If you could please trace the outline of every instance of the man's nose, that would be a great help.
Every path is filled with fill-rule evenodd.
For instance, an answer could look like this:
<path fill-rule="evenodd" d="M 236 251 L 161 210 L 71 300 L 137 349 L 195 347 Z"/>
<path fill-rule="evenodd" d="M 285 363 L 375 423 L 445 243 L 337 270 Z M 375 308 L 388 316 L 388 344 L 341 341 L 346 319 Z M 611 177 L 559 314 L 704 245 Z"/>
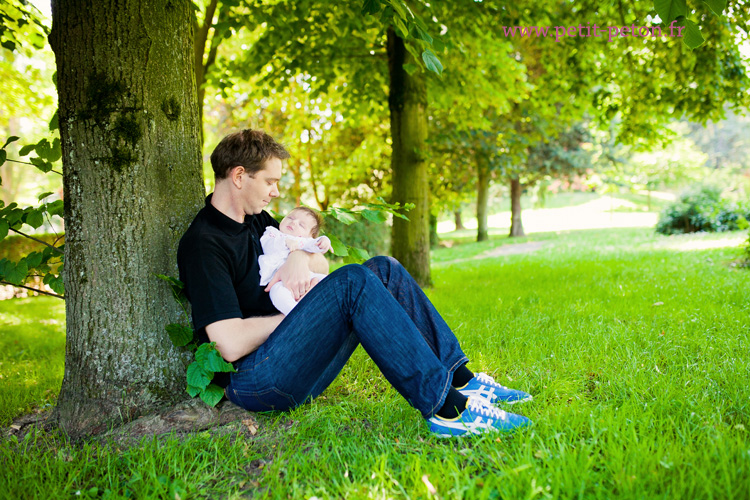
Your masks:
<path fill-rule="evenodd" d="M 278 197 L 279 195 L 278 187 L 274 185 L 272 190 L 270 194 L 272 198 L 273 197 Z"/>

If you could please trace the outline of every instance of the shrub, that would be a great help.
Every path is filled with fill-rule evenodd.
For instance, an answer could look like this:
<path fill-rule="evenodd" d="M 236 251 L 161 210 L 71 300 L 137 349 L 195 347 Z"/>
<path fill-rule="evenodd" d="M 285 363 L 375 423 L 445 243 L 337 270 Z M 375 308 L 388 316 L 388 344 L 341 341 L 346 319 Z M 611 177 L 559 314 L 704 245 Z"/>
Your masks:
<path fill-rule="evenodd" d="M 662 211 L 656 226 L 656 231 L 663 234 L 673 234 L 697 232 L 701 231 L 710 232 L 718 232 L 738 230 L 742 228 L 742 221 L 750 220 L 750 204 L 744 203 L 738 203 L 721 197 L 721 189 L 714 186 L 700 186 L 684 192 L 677 201 L 669 205 Z"/>

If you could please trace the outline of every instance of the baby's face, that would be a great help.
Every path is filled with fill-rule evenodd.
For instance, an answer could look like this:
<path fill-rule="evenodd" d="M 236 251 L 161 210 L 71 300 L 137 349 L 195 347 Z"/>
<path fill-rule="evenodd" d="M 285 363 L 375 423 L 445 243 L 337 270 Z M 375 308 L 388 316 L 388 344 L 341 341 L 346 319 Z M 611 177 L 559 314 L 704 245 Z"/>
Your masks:
<path fill-rule="evenodd" d="M 315 224 L 314 218 L 309 214 L 303 211 L 293 210 L 281 221 L 279 230 L 283 233 L 294 236 L 308 238 L 312 237 L 311 233 Z"/>

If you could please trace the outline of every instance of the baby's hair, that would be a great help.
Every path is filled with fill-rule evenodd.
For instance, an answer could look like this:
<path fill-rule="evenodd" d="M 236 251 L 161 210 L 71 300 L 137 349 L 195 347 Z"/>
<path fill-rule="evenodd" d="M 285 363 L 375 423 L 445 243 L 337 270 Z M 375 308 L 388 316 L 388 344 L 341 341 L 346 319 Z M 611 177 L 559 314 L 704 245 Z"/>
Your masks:
<path fill-rule="evenodd" d="M 311 229 L 311 237 L 316 238 L 319 236 L 319 232 L 323 223 L 323 219 L 319 212 L 307 207 L 300 206 L 293 209 L 292 212 L 297 211 L 301 211 L 306 213 L 310 215 L 314 220 L 314 225 Z"/>

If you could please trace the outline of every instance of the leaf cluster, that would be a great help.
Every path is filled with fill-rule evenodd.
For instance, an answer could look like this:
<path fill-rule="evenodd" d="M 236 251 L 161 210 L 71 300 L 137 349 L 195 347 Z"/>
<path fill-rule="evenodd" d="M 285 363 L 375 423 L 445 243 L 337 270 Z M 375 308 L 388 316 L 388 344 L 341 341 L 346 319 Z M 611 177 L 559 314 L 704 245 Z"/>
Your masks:
<path fill-rule="evenodd" d="M 156 277 L 166 282 L 169 286 L 174 298 L 181 308 L 188 324 L 172 323 L 165 326 L 167 334 L 175 347 L 184 348 L 193 353 L 195 359 L 188 365 L 186 375 L 187 385 L 186 390 L 191 397 L 199 397 L 210 406 L 216 406 L 221 399 L 224 393 L 223 389 L 212 382 L 215 372 L 235 372 L 233 365 L 225 361 L 215 346 L 215 342 L 205 343 L 199 345 L 195 336 L 187 309 L 188 301 L 184 291 L 184 284 L 178 279 L 167 275 L 157 274 Z"/>
<path fill-rule="evenodd" d="M 363 219 L 376 223 L 383 223 L 387 221 L 389 215 L 406 220 L 409 219 L 401 212 L 411 210 L 415 206 L 410 203 L 402 205 L 398 203 L 386 203 L 382 198 L 378 198 L 378 203 L 371 203 L 363 204 L 364 208 L 354 209 L 332 207 L 321 213 L 325 217 L 330 217 L 346 225 L 351 225 Z M 354 247 L 344 243 L 335 234 L 327 233 L 332 245 L 334 255 L 344 258 L 344 263 L 360 263 L 370 258 L 369 254 L 365 249 Z"/>

